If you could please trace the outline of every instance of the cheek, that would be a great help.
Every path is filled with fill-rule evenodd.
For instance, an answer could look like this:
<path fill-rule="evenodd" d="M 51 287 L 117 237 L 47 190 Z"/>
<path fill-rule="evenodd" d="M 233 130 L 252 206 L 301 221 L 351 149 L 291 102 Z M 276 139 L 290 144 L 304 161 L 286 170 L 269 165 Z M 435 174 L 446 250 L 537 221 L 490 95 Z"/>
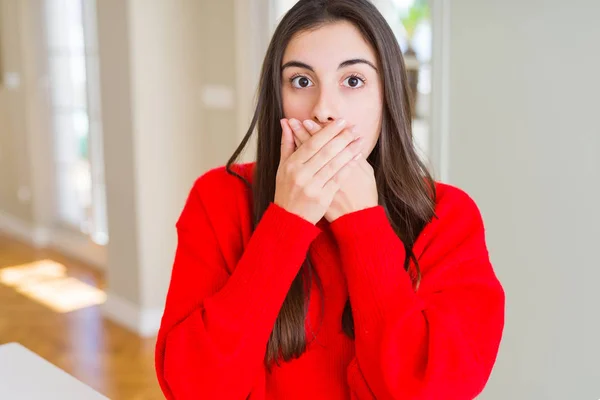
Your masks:
<path fill-rule="evenodd" d="M 365 139 L 365 146 L 372 150 L 377 142 L 380 132 L 381 125 L 382 107 L 381 103 L 376 101 L 366 101 L 352 106 L 348 112 L 349 118 L 357 127 L 360 133 Z M 370 106 L 365 106 L 367 104 Z"/>
<path fill-rule="evenodd" d="M 282 101 L 284 116 L 286 118 L 293 118 L 301 120 L 311 119 L 311 106 L 310 99 L 306 96 L 302 96 L 289 89 L 283 89 L 282 92 Z"/>

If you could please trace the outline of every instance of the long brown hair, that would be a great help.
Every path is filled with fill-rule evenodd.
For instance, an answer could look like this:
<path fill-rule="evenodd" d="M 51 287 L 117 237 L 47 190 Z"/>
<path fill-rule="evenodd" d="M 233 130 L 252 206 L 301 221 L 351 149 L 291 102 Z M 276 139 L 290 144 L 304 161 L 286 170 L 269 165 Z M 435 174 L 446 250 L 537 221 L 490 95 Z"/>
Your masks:
<path fill-rule="evenodd" d="M 292 37 L 299 32 L 314 29 L 329 23 L 347 21 L 354 24 L 377 54 L 383 91 L 383 104 L 381 130 L 378 141 L 368 160 L 374 169 L 379 197 L 379 202 L 384 208 L 394 230 L 403 243 L 408 256 L 403 267 L 411 273 L 414 285 L 418 286 L 420 279 L 420 270 L 412 249 L 417 236 L 434 215 L 435 193 L 434 181 L 414 149 L 412 135 L 412 107 L 404 62 L 400 48 L 391 29 L 377 9 L 367 0 L 300 0 L 284 16 L 275 31 L 267 51 L 262 68 L 256 108 L 251 124 L 241 143 L 227 163 L 228 172 L 239 177 L 252 189 L 253 223 L 255 227 L 274 198 L 276 186 L 275 181 L 280 159 L 281 131 L 279 120 L 283 118 L 281 65 L 285 49 Z M 307 256 L 287 295 L 278 316 L 268 344 L 265 359 L 267 366 L 273 361 L 277 362 L 281 358 L 286 361 L 299 356 L 305 351 L 307 343 L 305 325 L 310 293 L 310 284 L 314 271 Z M 252 182 L 248 182 L 231 168 L 245 148 L 255 128 L 258 135 L 256 161 Z M 354 339 L 354 326 L 351 307 L 348 299 L 342 318 L 343 331 L 350 337 Z M 411 259 L 415 268 L 409 269 Z"/>

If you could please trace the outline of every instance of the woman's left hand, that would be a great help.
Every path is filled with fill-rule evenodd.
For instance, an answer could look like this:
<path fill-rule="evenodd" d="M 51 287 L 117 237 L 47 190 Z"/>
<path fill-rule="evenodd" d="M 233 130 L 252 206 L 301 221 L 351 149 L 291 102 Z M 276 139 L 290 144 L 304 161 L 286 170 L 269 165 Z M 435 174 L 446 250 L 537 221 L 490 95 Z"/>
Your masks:
<path fill-rule="evenodd" d="M 373 169 L 366 159 L 366 155 L 364 153 L 352 162 L 351 171 L 347 178 L 344 182 L 340 182 L 340 188 L 336 194 L 329 208 L 325 214 L 325 218 L 330 222 L 332 222 L 343 215 L 364 209 L 373 207 L 378 205 L 378 195 L 374 173 Z M 292 129 L 297 148 L 299 147 L 322 128 L 319 125 L 311 121 L 306 126 L 294 119 L 283 121 L 288 123 Z"/>

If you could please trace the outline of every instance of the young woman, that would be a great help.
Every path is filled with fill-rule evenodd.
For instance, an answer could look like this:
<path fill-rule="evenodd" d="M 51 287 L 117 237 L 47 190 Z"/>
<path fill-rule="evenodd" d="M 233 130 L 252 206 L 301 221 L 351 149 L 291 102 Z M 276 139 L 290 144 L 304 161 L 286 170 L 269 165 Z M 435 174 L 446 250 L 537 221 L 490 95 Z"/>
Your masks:
<path fill-rule="evenodd" d="M 197 180 L 177 224 L 179 239 L 166 306 L 156 346 L 156 367 L 161 388 L 168 399 L 248 399 L 472 399 L 484 389 L 496 358 L 504 323 L 504 293 L 489 261 L 482 220 L 475 202 L 461 190 L 433 181 L 413 149 L 408 88 L 402 54 L 389 26 L 369 0 L 300 0 L 285 16 L 275 32 L 264 61 L 256 111 L 248 133 L 226 166 L 210 171 Z M 249 164 L 235 163 L 256 127 L 258 136 L 257 162 Z"/>

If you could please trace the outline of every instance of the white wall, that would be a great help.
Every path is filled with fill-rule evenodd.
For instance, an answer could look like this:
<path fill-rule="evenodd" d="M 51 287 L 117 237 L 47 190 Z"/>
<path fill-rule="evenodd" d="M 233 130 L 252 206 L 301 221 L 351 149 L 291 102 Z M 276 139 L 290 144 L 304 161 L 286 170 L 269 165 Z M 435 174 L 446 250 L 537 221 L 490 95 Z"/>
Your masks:
<path fill-rule="evenodd" d="M 600 2 L 593 0 L 515 0 L 495 1 L 449 0 L 450 8 L 449 181 L 465 189 L 473 195 L 483 212 L 492 258 L 507 295 L 507 322 L 499 359 L 483 399 L 520 399 L 535 400 L 600 399 L 600 262 L 598 251 L 600 244 L 600 128 L 598 121 L 600 78 L 599 24 Z"/>

